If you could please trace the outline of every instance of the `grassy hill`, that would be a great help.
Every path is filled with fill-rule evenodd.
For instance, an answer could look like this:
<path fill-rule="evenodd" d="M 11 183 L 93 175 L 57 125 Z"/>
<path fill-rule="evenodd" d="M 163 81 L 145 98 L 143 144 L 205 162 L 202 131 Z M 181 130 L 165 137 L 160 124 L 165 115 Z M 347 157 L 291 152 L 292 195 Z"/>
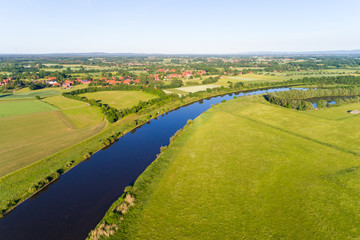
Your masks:
<path fill-rule="evenodd" d="M 203 114 L 189 126 L 184 131 L 137 180 L 134 185 L 135 205 L 125 217 L 120 228 L 110 239 L 309 239 L 348 239 L 360 237 L 360 163 L 360 116 L 349 117 L 348 109 L 360 108 L 360 104 L 339 108 L 331 108 L 317 112 L 307 112 L 283 108 L 266 102 L 262 96 L 237 99 L 216 106 Z M 333 111 L 336 116 L 333 120 L 328 117 Z"/>

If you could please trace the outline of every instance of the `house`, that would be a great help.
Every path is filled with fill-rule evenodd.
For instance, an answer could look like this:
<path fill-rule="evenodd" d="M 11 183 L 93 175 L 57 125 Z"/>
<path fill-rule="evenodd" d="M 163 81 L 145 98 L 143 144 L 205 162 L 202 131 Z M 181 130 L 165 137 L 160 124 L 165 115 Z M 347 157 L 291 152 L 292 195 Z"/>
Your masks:
<path fill-rule="evenodd" d="M 68 80 L 66 80 L 62 85 L 63 88 L 71 88 L 72 87 L 74 83 L 72 81 Z"/>
<path fill-rule="evenodd" d="M 58 82 L 53 80 L 52 80 L 48 80 L 45 82 L 51 85 L 53 85 Z"/>
<path fill-rule="evenodd" d="M 184 76 L 180 74 L 169 74 L 169 76 L 168 74 L 166 78 L 168 79 L 175 78 L 180 78 Z"/>
<path fill-rule="evenodd" d="M 123 83 L 122 82 L 122 81 L 113 80 L 109 80 L 106 82 L 112 85 L 119 84 Z"/>
<path fill-rule="evenodd" d="M 88 80 L 81 80 L 79 81 L 83 84 L 90 84 L 92 82 Z"/>
<path fill-rule="evenodd" d="M 192 71 L 185 71 L 181 74 L 185 77 L 189 77 L 192 76 Z"/>
<path fill-rule="evenodd" d="M 202 71 L 197 72 L 196 75 L 198 75 L 203 76 L 201 75 L 206 74 L 206 71 L 200 70 Z"/>
<path fill-rule="evenodd" d="M 129 79 L 127 79 L 122 82 L 125 84 L 130 84 L 131 80 Z"/>

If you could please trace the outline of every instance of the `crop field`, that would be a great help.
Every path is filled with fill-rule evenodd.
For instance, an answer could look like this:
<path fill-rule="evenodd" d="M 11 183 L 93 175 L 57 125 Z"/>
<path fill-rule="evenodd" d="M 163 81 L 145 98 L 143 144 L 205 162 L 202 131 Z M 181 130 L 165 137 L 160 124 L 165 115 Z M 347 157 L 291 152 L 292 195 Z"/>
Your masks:
<path fill-rule="evenodd" d="M 204 91 L 209 88 L 211 89 L 213 88 L 217 88 L 220 86 L 209 84 L 207 85 L 201 85 L 185 87 L 174 88 L 177 90 L 189 93 L 189 92 L 194 93 L 200 91 Z"/>
<path fill-rule="evenodd" d="M 89 86 L 85 84 L 81 84 L 83 85 L 76 85 L 71 88 L 67 89 L 65 89 L 58 87 L 50 88 L 52 90 L 49 90 L 49 88 L 46 88 L 35 90 L 30 90 L 28 87 L 20 89 L 21 90 L 16 91 L 16 94 L 21 93 L 25 93 L 27 94 L 32 93 L 30 94 L 34 97 L 37 95 L 41 97 L 59 95 L 63 92 L 67 92 L 79 89 L 87 88 Z M 49 91 L 57 91 L 57 94 L 46 95 L 46 94 L 40 92 L 47 92 Z"/>
<path fill-rule="evenodd" d="M 45 90 L 43 91 L 36 91 L 24 92 L 12 93 L 4 94 L 0 94 L 0 101 L 3 100 L 21 99 L 34 98 L 36 97 L 34 96 L 44 97 L 58 95 L 61 93 L 57 90 Z"/>
<path fill-rule="evenodd" d="M 38 100 L 22 100 L 20 101 L 0 101 L 0 118 L 15 116 L 20 115 L 36 113 L 50 111 L 56 110 L 57 108 L 53 106 Z"/>
<path fill-rule="evenodd" d="M 83 102 L 70 99 L 66 98 L 62 96 L 51 96 L 53 97 L 48 97 L 44 99 L 42 99 L 42 101 L 47 103 L 60 109 L 74 108 L 77 107 L 86 106 L 87 104 Z"/>
<path fill-rule="evenodd" d="M 102 104 L 107 104 L 111 106 L 119 109 L 124 108 L 131 108 L 131 107 L 136 105 L 141 101 L 145 102 L 155 98 L 158 96 L 147 93 L 138 91 L 103 91 L 101 92 L 97 92 L 81 94 L 80 96 L 85 96 L 89 99 L 91 99 L 100 100 Z"/>
<path fill-rule="evenodd" d="M 100 122 L 104 119 L 104 117 L 99 108 L 92 107 L 90 106 L 85 106 L 87 107 L 72 108 L 63 110 L 62 113 L 78 128 L 84 128 L 88 126 L 92 126 L 95 125 Z"/>
<path fill-rule="evenodd" d="M 198 118 L 162 153 L 157 161 L 169 164 L 165 171 L 155 174 L 157 180 L 149 185 L 151 195 L 142 196 L 140 191 L 135 195 L 139 202 L 143 201 L 141 213 L 135 215 L 130 214 L 124 219 L 129 239 L 136 239 L 357 239 L 360 235 L 360 164 L 360 118 L 356 116 L 340 120 L 340 114 L 347 116 L 347 107 L 336 107 L 310 112 L 288 109 L 267 103 L 261 96 L 255 96 L 236 99 L 213 107 Z M 143 189 L 144 182 L 135 181 L 134 189 Z M 335 115 L 338 120 L 326 119 L 321 115 Z M 121 239 L 122 233 L 118 232 L 110 239 Z"/>
<path fill-rule="evenodd" d="M 189 94 L 188 92 L 182 91 L 175 88 L 176 89 L 171 89 L 163 90 L 165 93 L 170 94 L 178 94 L 180 96 L 185 96 Z"/>
<path fill-rule="evenodd" d="M 97 133 L 104 128 L 103 116 L 99 109 L 88 106 L 77 108 L 75 112 L 70 112 L 74 109 L 64 110 L 64 114 L 60 111 L 54 111 L 13 117 L 0 119 L 0 157 L 0 177 L 26 166 L 89 137 Z"/>

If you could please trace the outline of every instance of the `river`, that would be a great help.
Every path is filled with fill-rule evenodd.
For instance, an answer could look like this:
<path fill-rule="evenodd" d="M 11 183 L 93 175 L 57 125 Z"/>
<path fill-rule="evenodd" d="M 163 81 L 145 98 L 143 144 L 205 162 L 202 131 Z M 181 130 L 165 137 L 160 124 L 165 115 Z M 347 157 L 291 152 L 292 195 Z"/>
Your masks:
<path fill-rule="evenodd" d="M 158 117 L 130 132 L 122 137 L 113 145 L 94 154 L 90 159 L 79 164 L 62 176 L 56 181 L 37 194 L 25 201 L 0 220 L 0 240 L 20 240 L 24 239 L 45 240 L 85 239 L 90 231 L 97 225 L 113 202 L 121 196 L 125 187 L 132 184 L 137 178 L 156 157 L 160 150 L 160 146 L 169 145 L 169 139 L 176 131 L 184 126 L 188 119 L 194 119 L 214 104 L 229 100 L 236 96 L 254 95 L 277 91 L 286 91 L 290 88 L 276 88 L 272 89 L 253 91 L 245 93 L 228 94 L 203 100 L 180 108 Z"/>

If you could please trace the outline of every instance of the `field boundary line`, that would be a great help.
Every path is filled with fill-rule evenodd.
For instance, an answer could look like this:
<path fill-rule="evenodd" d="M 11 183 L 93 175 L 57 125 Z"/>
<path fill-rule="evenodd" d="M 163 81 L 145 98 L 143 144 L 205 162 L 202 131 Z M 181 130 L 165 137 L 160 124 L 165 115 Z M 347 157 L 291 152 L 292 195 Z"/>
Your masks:
<path fill-rule="evenodd" d="M 354 151 L 343 148 L 332 144 L 328 143 L 309 137 L 284 129 L 265 123 L 248 117 L 242 116 L 244 115 L 232 114 L 247 120 L 266 126 L 291 135 L 305 139 L 330 148 L 347 153 L 357 156 L 360 156 L 360 154 Z"/>
<path fill-rule="evenodd" d="M 71 107 L 69 108 L 59 109 L 53 110 L 40 112 L 25 114 L 13 116 L 11 116 L 0 118 L 0 121 L 4 119 L 14 118 L 19 117 L 31 115 L 46 113 L 53 112 L 57 112 L 65 110 L 80 108 L 91 106 L 89 104 L 87 105 L 75 107 Z M 51 106 L 53 106 L 52 104 Z"/>

